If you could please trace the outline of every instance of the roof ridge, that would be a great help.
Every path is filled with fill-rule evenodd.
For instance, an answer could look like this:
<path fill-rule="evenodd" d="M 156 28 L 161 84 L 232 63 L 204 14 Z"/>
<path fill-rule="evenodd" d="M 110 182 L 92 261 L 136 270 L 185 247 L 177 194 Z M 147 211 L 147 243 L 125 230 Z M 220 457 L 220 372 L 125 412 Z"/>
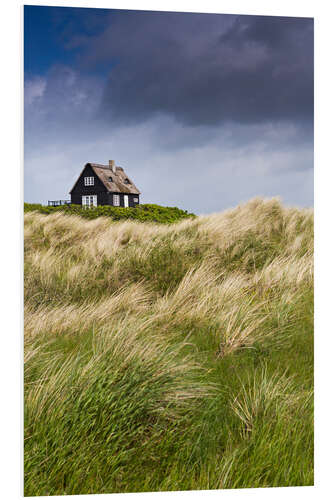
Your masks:
<path fill-rule="evenodd" d="M 90 163 L 90 165 L 95 167 L 102 168 L 110 170 L 112 169 L 107 165 L 100 164 L 94 163 Z"/>
<path fill-rule="evenodd" d="M 91 163 L 90 161 L 90 165 L 94 167 L 100 168 L 108 170 L 112 170 L 112 168 L 107 165 L 99 164 L 95 163 Z M 120 166 L 116 166 L 116 169 L 123 171 L 124 171 L 124 168 Z"/>

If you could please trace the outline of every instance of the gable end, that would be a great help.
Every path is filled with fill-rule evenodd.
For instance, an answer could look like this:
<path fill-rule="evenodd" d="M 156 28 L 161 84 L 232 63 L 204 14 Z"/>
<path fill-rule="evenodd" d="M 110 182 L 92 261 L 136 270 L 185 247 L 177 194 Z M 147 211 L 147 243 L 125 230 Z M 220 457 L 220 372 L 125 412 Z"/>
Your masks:
<path fill-rule="evenodd" d="M 89 194 L 90 190 L 102 192 L 101 191 L 107 192 L 106 186 L 96 173 L 89 162 L 83 168 L 74 185 L 69 193 L 71 194 L 74 192 L 79 192 L 83 194 Z M 85 186 L 84 181 L 84 177 L 94 177 L 94 186 Z"/>

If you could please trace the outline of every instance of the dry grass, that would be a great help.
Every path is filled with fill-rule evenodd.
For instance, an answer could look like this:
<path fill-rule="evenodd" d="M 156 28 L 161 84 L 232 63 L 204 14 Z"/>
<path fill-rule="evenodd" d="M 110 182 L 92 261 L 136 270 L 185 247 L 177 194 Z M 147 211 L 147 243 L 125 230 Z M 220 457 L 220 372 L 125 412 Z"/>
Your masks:
<path fill-rule="evenodd" d="M 297 344 L 313 282 L 313 211 L 285 208 L 276 200 L 255 200 L 223 213 L 189 219 L 168 226 L 129 221 L 115 222 L 103 217 L 91 221 L 59 213 L 47 215 L 32 212 L 25 214 L 25 353 L 27 465 L 26 494 L 92 493 L 168 489 L 269 485 L 275 482 L 264 475 L 235 477 L 235 467 L 239 468 L 245 451 L 237 441 L 240 421 L 243 440 L 264 420 L 273 421 L 277 413 L 283 419 L 293 419 L 283 408 L 296 407 L 305 389 L 281 369 L 256 371 L 255 364 L 241 365 L 236 377 L 230 377 L 230 369 L 241 360 L 285 352 L 286 360 Z M 236 430 L 229 430 L 219 447 L 228 451 L 222 456 L 217 449 L 220 436 L 214 414 L 229 413 Z M 199 453 L 209 469 L 217 461 L 208 479 L 202 470 L 183 471 L 184 464 Z M 169 463 L 167 457 L 173 457 L 175 438 L 184 451 L 183 462 Z M 136 455 L 143 457 L 142 468 L 146 478 L 132 475 Z M 301 481 L 296 469 L 287 481 L 278 475 L 280 485 Z M 98 467 L 88 474 L 83 487 L 78 471 L 92 469 L 88 459 Z M 169 474 L 155 471 L 153 464 L 164 461 Z M 211 448 L 204 442 L 202 427 L 208 420 L 207 443 L 211 432 Z M 203 409 L 212 408 L 208 418 Z M 71 458 L 74 449 L 77 459 Z"/>

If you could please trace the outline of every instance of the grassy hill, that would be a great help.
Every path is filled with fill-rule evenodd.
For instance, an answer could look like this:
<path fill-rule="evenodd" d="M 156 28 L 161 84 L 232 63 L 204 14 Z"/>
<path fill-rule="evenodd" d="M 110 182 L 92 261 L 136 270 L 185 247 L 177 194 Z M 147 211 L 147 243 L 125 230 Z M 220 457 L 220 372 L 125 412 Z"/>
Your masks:
<path fill-rule="evenodd" d="M 115 222 L 106 216 L 91 220 L 57 211 L 48 215 L 32 211 L 25 214 L 25 495 L 47 495 L 304 485 L 313 485 L 313 213 L 309 210 L 286 209 L 276 200 L 255 200 L 223 213 L 183 220 L 175 224 L 141 223 L 129 220 Z"/>

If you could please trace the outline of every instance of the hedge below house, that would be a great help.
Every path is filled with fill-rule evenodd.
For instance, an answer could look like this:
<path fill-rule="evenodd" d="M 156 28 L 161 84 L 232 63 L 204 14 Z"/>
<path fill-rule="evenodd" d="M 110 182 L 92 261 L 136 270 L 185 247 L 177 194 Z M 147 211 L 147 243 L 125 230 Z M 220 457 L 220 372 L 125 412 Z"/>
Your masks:
<path fill-rule="evenodd" d="M 193 214 L 175 207 L 165 207 L 154 204 L 141 204 L 134 208 L 115 207 L 107 205 L 90 208 L 84 208 L 80 205 L 64 205 L 55 207 L 38 204 L 34 204 L 24 203 L 24 212 L 37 211 L 44 214 L 51 214 L 59 211 L 70 214 L 74 214 L 89 219 L 94 219 L 101 216 L 110 217 L 115 220 L 131 219 L 146 222 L 169 223 L 173 223 L 183 219 L 196 216 Z"/>

